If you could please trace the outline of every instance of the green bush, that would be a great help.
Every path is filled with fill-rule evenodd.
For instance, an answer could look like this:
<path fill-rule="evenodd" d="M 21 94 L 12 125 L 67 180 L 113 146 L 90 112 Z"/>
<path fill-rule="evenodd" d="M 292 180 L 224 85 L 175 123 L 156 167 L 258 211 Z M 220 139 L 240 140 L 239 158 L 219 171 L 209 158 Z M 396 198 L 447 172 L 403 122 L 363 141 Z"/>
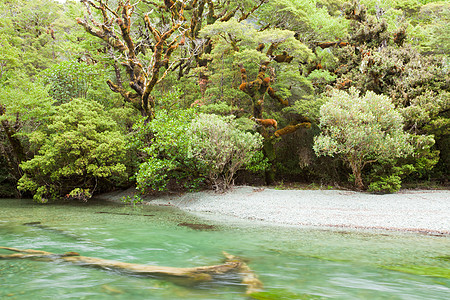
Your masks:
<path fill-rule="evenodd" d="M 196 188 L 205 183 L 216 190 L 224 190 L 230 187 L 237 171 L 245 167 L 253 171 L 257 171 L 264 168 L 264 161 L 260 152 L 262 145 L 262 138 L 259 134 L 246 132 L 239 129 L 233 117 L 223 117 L 215 115 L 201 114 L 196 114 L 194 110 L 161 111 L 153 121 L 147 124 L 143 121 L 136 127 L 138 131 L 134 141 L 134 146 L 142 149 L 147 156 L 141 165 L 136 175 L 137 187 L 141 192 L 166 190 L 170 180 L 175 180 L 186 188 Z"/>
<path fill-rule="evenodd" d="M 362 98 L 355 88 L 351 88 L 349 93 L 335 89 L 329 101 L 322 106 L 320 112 L 321 116 L 320 120 L 322 133 L 315 138 L 314 150 L 316 154 L 332 156 L 337 155 L 349 164 L 355 179 L 355 184 L 359 189 L 363 189 L 362 171 L 366 165 L 381 161 L 388 161 L 395 158 L 404 157 L 412 152 L 413 148 L 409 142 L 410 135 L 403 131 L 403 119 L 388 97 L 368 91 Z"/>
<path fill-rule="evenodd" d="M 385 176 L 381 177 L 376 181 L 370 183 L 368 189 L 368 191 L 372 192 L 387 193 L 394 193 L 400 190 L 402 182 L 400 177 L 396 175 L 388 175 L 390 176 Z"/>
<path fill-rule="evenodd" d="M 36 201 L 45 202 L 62 198 L 87 201 L 96 190 L 110 188 L 112 184 L 118 184 L 127 179 L 125 163 L 126 154 L 125 139 L 121 133 L 118 126 L 99 103 L 80 99 L 75 99 L 56 108 L 56 114 L 50 118 L 49 124 L 29 135 L 30 141 L 38 149 L 38 153 L 31 159 L 21 164 L 24 174 L 18 184 L 18 190 L 29 191 L 33 194 Z"/>

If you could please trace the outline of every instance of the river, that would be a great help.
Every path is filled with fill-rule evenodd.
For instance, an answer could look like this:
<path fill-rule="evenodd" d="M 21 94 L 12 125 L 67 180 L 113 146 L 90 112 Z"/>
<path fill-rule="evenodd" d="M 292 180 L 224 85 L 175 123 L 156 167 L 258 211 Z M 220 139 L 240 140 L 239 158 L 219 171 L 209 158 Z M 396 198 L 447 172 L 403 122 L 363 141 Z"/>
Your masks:
<path fill-rule="evenodd" d="M 207 221 L 171 207 L 139 206 L 133 207 L 105 201 L 94 201 L 87 203 L 57 204 L 37 204 L 29 200 L 0 199 L 0 246 L 42 250 L 57 253 L 76 251 L 82 255 L 133 263 L 177 267 L 191 267 L 220 264 L 223 259 L 222 251 L 242 257 L 264 284 L 263 292 L 255 295 L 255 299 L 448 299 L 450 292 L 450 238 L 446 236 L 433 236 L 399 232 L 304 229 L 257 224 L 252 222 L 220 221 Z M 25 260 L 0 260 L 0 299 L 249 299 L 241 282 L 234 276 L 223 277 L 215 281 L 194 286 L 185 286 L 161 279 L 132 275 L 112 270 L 95 269 L 61 262 L 48 262 Z M 0 250 L 0 254 L 11 254 L 5 250 Z"/>

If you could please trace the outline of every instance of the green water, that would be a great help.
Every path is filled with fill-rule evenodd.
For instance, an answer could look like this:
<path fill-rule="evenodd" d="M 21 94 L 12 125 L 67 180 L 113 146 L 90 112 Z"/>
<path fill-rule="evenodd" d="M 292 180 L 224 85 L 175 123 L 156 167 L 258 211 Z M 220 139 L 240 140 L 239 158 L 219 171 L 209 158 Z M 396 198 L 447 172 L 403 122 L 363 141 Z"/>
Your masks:
<path fill-rule="evenodd" d="M 14 200 L 0 199 L 0 246 L 37 249 L 58 253 L 76 251 L 82 255 L 142 264 L 182 267 L 192 267 L 222 263 L 222 250 L 243 257 L 265 285 L 265 299 L 449 299 L 450 289 L 449 268 L 450 238 L 412 234 L 377 232 L 351 232 L 301 229 L 219 221 L 208 221 L 168 207 L 139 206 L 135 208 L 106 202 L 64 205 L 39 205 L 27 200 Z M 189 287 L 154 278 L 135 276 L 118 272 L 78 266 L 60 262 L 44 262 L 25 260 L 0 260 L 0 299 L 246 299 L 245 293 L 245 288 L 235 276 L 224 277 L 213 282 Z M 194 230 L 179 223 L 209 224 L 208 230 Z M 385 268 L 402 268 L 401 272 Z M 0 254 L 11 254 L 7 251 L 0 250 Z M 41 222 L 36 224 L 23 225 L 32 222 Z"/>

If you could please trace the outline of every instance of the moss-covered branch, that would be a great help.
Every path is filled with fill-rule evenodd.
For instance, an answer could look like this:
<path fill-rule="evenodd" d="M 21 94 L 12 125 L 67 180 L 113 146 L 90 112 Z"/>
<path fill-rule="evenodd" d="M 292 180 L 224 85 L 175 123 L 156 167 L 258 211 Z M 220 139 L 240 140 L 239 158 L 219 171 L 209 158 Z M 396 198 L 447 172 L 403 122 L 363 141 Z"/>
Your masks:
<path fill-rule="evenodd" d="M 274 134 L 275 137 L 279 137 L 294 132 L 300 128 L 309 128 L 311 127 L 311 123 L 309 122 L 303 122 L 298 124 L 292 125 L 293 124 L 287 125 L 287 126 L 276 131 Z"/>
<path fill-rule="evenodd" d="M 161 9 L 171 12 L 172 17 L 167 30 L 163 31 L 153 26 L 148 15 L 144 16 L 144 23 L 149 33 L 148 40 L 154 40 L 154 44 L 150 47 L 153 53 L 152 58 L 149 62 L 144 62 L 138 57 L 138 53 L 144 51 L 141 45 L 136 45 L 132 31 L 132 19 L 135 12 L 135 5 L 131 4 L 131 0 L 123 1 L 119 1 L 115 10 L 111 9 L 105 1 L 100 1 L 82 0 L 86 8 L 87 15 L 84 19 L 78 18 L 77 21 L 88 33 L 101 39 L 121 54 L 122 60 L 121 65 L 125 66 L 129 79 L 129 85 L 135 92 L 126 91 L 122 86 L 109 81 L 107 83 L 111 90 L 121 94 L 125 100 L 135 104 L 139 103 L 139 108 L 143 114 L 153 119 L 155 106 L 151 93 L 160 80 L 160 69 L 165 66 L 167 73 L 172 55 L 179 45 L 184 43 L 185 34 L 184 30 L 180 35 L 173 37 L 174 33 L 179 30 L 185 20 L 184 15 L 184 4 L 178 1 L 164 1 L 164 5 Z M 97 21 L 94 15 L 91 11 L 92 8 L 99 11 L 101 15 L 101 21 Z M 118 30 L 114 31 L 114 25 L 118 26 Z M 195 0 L 190 4 L 196 4 Z"/>

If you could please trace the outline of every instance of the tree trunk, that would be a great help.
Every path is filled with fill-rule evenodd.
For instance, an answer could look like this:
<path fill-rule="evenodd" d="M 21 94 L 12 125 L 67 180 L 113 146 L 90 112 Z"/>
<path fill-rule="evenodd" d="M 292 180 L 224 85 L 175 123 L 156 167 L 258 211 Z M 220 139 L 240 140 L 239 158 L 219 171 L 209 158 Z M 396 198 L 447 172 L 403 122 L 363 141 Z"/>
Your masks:
<path fill-rule="evenodd" d="M 265 181 L 266 185 L 270 185 L 274 183 L 275 181 L 275 177 L 276 173 L 275 164 L 276 154 L 274 146 L 274 141 L 272 138 L 268 137 L 264 137 L 263 146 L 263 152 L 264 156 L 268 159 L 269 163 L 269 167 L 265 172 Z M 267 130 L 264 127 L 263 130 Z"/>
<path fill-rule="evenodd" d="M 67 252 L 63 254 L 57 254 L 40 250 L 26 249 L 20 249 L 8 247 L 0 247 L 2 249 L 13 251 L 18 253 L 6 255 L 0 255 L 0 259 L 27 259 L 43 261 L 64 261 L 84 266 L 88 266 L 109 269 L 114 269 L 134 274 L 154 276 L 170 279 L 179 284 L 193 284 L 213 280 L 214 276 L 231 272 L 237 273 L 241 275 L 242 281 L 247 287 L 246 294 L 250 294 L 262 290 L 262 283 L 251 270 L 248 265 L 238 258 L 223 251 L 226 260 L 224 264 L 219 265 L 185 268 L 170 267 L 135 264 L 97 258 L 82 256 L 75 252 Z"/>
<path fill-rule="evenodd" d="M 362 178 L 362 164 L 360 163 L 355 159 L 349 162 L 352 169 L 352 172 L 355 178 L 355 186 L 360 190 L 364 190 L 364 186 Z"/>

